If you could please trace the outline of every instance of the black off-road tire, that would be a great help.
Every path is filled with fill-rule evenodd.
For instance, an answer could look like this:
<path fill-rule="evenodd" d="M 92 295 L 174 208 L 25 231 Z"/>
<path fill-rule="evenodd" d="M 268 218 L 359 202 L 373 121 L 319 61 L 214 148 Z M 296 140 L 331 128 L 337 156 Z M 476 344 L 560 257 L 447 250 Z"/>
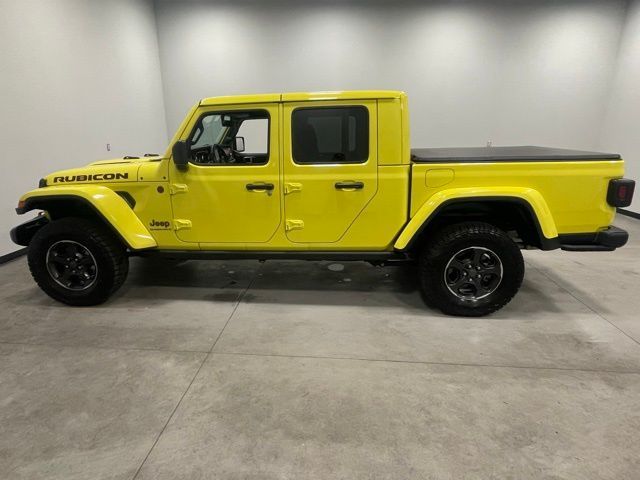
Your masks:
<path fill-rule="evenodd" d="M 425 246 L 420 255 L 420 278 L 422 291 L 426 304 L 450 315 L 476 317 L 490 314 L 505 306 L 515 295 L 521 286 L 524 275 L 524 262 L 520 249 L 506 233 L 491 224 L 480 222 L 464 222 L 445 227 L 434 236 Z M 460 290 L 456 294 L 447 283 L 451 277 L 446 277 L 447 272 L 456 274 L 446 266 L 469 251 L 472 258 L 475 251 L 486 252 L 486 262 L 494 258 L 493 269 L 497 270 L 496 265 L 500 266 L 501 279 L 491 292 L 474 298 L 460 298 Z M 461 263 L 472 273 L 475 268 L 465 263 Z M 500 262 L 495 262 L 494 254 Z"/>
<path fill-rule="evenodd" d="M 126 248 L 118 238 L 109 230 L 99 223 L 82 218 L 72 218 L 68 217 L 53 221 L 39 230 L 33 238 L 28 248 L 28 263 L 33 278 L 43 291 L 52 298 L 66 304 L 76 306 L 87 306 L 100 304 L 106 301 L 123 283 L 127 277 L 129 264 Z M 89 263 L 96 263 L 95 276 L 90 286 L 81 290 L 72 290 L 57 282 L 47 265 L 47 254 L 56 243 L 72 242 L 81 246 L 93 256 Z"/>

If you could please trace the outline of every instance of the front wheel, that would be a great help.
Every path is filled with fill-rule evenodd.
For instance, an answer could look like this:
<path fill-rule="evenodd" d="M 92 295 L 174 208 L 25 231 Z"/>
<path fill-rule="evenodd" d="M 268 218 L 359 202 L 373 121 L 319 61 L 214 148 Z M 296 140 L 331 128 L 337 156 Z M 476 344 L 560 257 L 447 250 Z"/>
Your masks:
<path fill-rule="evenodd" d="M 420 258 L 420 268 L 421 286 L 426 302 L 447 314 L 461 316 L 482 316 L 497 311 L 508 303 L 519 290 L 524 276 L 524 261 L 519 248 L 506 233 L 492 225 L 481 222 L 465 222 L 444 227 L 425 247 Z"/>
<path fill-rule="evenodd" d="M 38 231 L 30 243 L 28 253 L 28 263 L 33 278 L 43 291 L 56 300 L 70 305 L 81 306 L 97 305 L 104 302 L 123 284 L 128 272 L 128 258 L 126 250 L 120 241 L 109 231 L 98 223 L 80 218 L 65 218 L 49 223 Z"/>

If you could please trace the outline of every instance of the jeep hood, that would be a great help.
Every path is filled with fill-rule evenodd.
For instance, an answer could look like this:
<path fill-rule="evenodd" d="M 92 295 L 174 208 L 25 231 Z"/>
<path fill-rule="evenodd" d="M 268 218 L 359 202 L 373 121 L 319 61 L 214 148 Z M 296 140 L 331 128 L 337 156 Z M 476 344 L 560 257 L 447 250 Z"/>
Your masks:
<path fill-rule="evenodd" d="M 97 161 L 82 167 L 57 171 L 45 176 L 46 186 L 51 186 L 73 184 L 88 184 L 134 182 L 138 180 L 138 170 L 141 165 L 161 159 L 163 157 L 155 156 L 120 158 Z"/>
<path fill-rule="evenodd" d="M 79 184 L 88 184 L 130 182 L 137 182 L 137 173 L 140 163 L 137 163 L 125 161 L 125 163 L 110 163 L 98 162 L 82 167 L 57 171 L 47 175 L 44 179 L 49 187 L 58 185 Z"/>
<path fill-rule="evenodd" d="M 89 166 L 101 165 L 124 164 L 129 164 L 133 163 L 137 164 L 146 163 L 152 161 L 156 161 L 162 157 L 159 155 L 149 155 L 142 157 L 127 157 L 111 159 L 96 161 L 89 164 Z"/>

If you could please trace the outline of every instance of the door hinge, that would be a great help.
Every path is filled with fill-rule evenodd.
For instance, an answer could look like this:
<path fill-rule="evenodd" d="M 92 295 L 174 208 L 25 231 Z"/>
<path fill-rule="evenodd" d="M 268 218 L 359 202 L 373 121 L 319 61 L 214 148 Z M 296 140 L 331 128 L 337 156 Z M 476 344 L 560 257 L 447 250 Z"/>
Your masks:
<path fill-rule="evenodd" d="M 284 186 L 284 194 L 286 195 L 291 193 L 298 192 L 302 190 L 302 184 L 300 183 L 285 183 Z"/>
<path fill-rule="evenodd" d="M 291 220 L 287 219 L 285 225 L 285 230 L 287 231 L 303 229 L 304 227 L 304 222 L 301 220 Z"/>
<path fill-rule="evenodd" d="M 189 229 L 193 226 L 191 220 L 183 219 L 173 219 L 174 226 L 174 230 Z"/>
<path fill-rule="evenodd" d="M 186 193 L 188 190 L 188 186 L 185 184 L 171 184 L 170 187 L 170 194 L 173 195 L 181 193 Z"/>

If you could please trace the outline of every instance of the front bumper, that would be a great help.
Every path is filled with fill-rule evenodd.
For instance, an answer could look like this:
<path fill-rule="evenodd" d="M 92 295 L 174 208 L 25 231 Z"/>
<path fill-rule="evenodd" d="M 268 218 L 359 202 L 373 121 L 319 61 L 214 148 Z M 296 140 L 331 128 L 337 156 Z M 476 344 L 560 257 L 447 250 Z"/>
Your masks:
<path fill-rule="evenodd" d="M 10 232 L 11 240 L 18 245 L 27 246 L 29 245 L 33 237 L 37 231 L 49 222 L 48 218 L 44 215 L 40 215 L 13 228 Z"/>
<path fill-rule="evenodd" d="M 569 251 L 612 251 L 623 246 L 627 243 L 629 235 L 627 231 L 614 226 L 610 226 L 605 229 L 593 233 L 575 234 L 569 234 L 559 235 L 562 250 Z"/>

